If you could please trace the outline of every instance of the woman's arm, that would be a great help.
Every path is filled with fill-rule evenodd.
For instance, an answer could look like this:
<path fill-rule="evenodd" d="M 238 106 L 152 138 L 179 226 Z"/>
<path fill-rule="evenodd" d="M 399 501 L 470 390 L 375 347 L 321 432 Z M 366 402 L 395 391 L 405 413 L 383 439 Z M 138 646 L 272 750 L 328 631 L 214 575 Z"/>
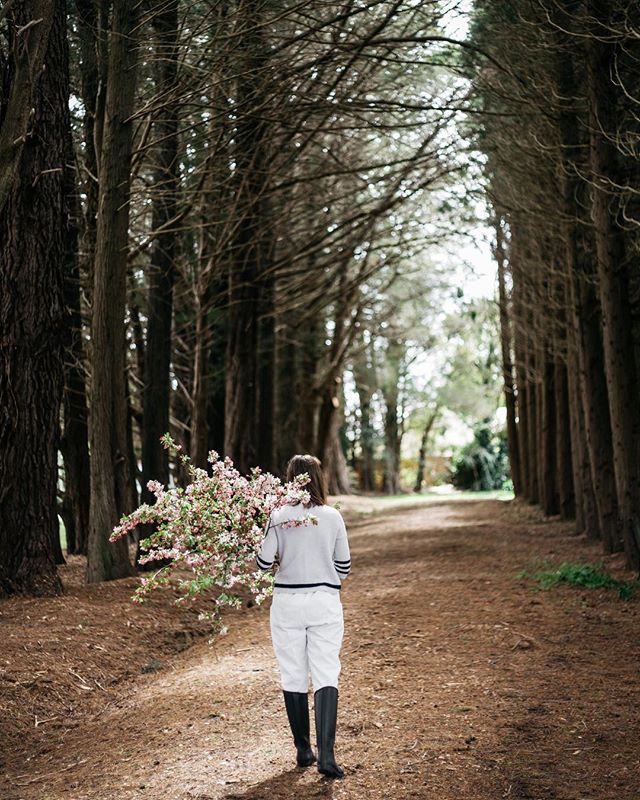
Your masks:
<path fill-rule="evenodd" d="M 338 532 L 335 544 L 333 556 L 333 560 L 336 571 L 341 581 L 345 579 L 349 574 L 351 569 L 351 561 L 347 533 L 345 524 L 341 514 L 337 511 L 338 519 Z"/>
<path fill-rule="evenodd" d="M 262 544 L 260 552 L 256 557 L 256 563 L 261 570 L 266 571 L 272 568 L 277 551 L 277 544 L 278 546 L 276 530 L 270 515 L 266 528 L 266 534 Z"/>

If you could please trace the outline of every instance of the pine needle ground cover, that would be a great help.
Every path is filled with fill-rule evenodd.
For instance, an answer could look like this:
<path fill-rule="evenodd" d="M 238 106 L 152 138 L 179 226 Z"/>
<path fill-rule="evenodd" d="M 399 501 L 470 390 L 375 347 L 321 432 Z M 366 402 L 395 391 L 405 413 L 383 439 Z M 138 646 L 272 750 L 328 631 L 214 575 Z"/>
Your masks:
<path fill-rule="evenodd" d="M 559 585 L 555 591 L 533 591 L 530 581 L 514 581 L 514 575 L 524 564 L 598 563 L 600 545 L 573 534 L 571 524 L 547 519 L 527 505 L 489 500 L 384 507 L 365 518 L 352 513 L 360 498 L 343 501 L 355 569 L 344 589 L 345 631 L 338 747 L 347 776 L 335 797 L 344 800 L 499 800 L 570 800 L 637 800 L 639 705 L 636 673 L 640 662 L 640 595 L 622 603 L 612 590 L 581 591 Z M 223 609 L 229 632 L 208 643 L 209 623 L 198 619 L 198 609 L 215 599 L 200 595 L 197 606 L 175 605 L 159 592 L 142 605 L 130 602 L 137 578 L 86 586 L 82 585 L 83 556 L 74 556 L 62 569 L 67 594 L 56 598 L 14 598 L 2 605 L 3 654 L 0 669 L 0 796 L 4 800 L 275 800 L 330 797 L 316 770 L 297 772 L 269 636 L 268 604 Z M 620 553 L 602 559 L 609 574 L 622 580 L 634 580 Z M 174 582 L 163 591 L 180 595 Z"/>

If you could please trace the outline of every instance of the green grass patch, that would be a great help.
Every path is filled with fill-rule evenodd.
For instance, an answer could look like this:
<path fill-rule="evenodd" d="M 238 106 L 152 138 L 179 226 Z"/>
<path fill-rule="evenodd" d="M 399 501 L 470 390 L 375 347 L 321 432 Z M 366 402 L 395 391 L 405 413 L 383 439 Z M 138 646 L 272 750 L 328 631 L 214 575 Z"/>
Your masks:
<path fill-rule="evenodd" d="M 517 578 L 530 578 L 538 582 L 543 589 L 549 589 L 561 583 L 565 583 L 575 586 L 593 589 L 617 589 L 620 599 L 629 600 L 634 596 L 636 587 L 633 583 L 618 580 L 606 573 L 602 564 L 575 563 L 565 562 L 558 566 L 534 571 L 524 570 L 518 574 Z"/>

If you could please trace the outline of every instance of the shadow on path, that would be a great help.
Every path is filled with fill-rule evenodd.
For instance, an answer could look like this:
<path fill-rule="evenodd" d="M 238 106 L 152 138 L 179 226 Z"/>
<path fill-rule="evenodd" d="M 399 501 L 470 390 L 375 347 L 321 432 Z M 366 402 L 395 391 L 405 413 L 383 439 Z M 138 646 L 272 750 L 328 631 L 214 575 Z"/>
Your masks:
<path fill-rule="evenodd" d="M 223 800 L 282 800 L 303 797 L 307 800 L 318 800 L 322 798 L 333 799 L 335 782 L 319 775 L 315 769 L 306 770 L 295 768 L 285 771 L 239 792 L 232 792 L 224 795 Z M 300 785 L 300 779 L 311 774 L 317 778 L 317 783 L 311 784 L 306 779 L 304 785 Z"/>

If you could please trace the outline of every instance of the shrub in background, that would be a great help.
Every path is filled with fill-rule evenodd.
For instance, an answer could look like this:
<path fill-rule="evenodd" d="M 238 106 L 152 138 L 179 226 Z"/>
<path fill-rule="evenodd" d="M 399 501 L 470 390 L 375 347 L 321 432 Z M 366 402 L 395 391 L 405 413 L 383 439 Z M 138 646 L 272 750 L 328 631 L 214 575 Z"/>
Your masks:
<path fill-rule="evenodd" d="M 456 488 L 469 491 L 476 491 L 502 489 L 508 489 L 510 485 L 510 479 L 506 435 L 506 431 L 493 432 L 488 424 L 483 423 L 475 428 L 473 440 L 469 444 L 463 446 L 453 460 L 450 471 L 451 481 Z"/>

